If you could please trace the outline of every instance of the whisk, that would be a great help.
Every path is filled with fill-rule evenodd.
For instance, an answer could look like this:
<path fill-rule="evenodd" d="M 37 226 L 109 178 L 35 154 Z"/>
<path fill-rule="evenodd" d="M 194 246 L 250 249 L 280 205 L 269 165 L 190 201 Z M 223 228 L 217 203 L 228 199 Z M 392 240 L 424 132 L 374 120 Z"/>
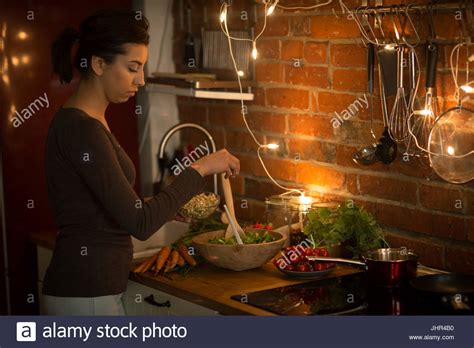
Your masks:
<path fill-rule="evenodd" d="M 427 48 L 427 61 L 426 92 L 424 104 L 424 108 L 420 110 L 414 110 L 408 119 L 408 130 L 418 148 L 426 153 L 428 146 L 430 133 L 436 119 L 438 112 L 437 100 L 434 93 L 436 74 L 436 69 L 438 53 L 438 46 L 434 43 L 428 43 Z"/>
<path fill-rule="evenodd" d="M 405 91 L 403 83 L 404 48 L 400 44 L 397 48 L 398 51 L 397 58 L 398 67 L 397 72 L 397 92 L 396 96 L 395 101 L 390 114 L 389 125 L 389 132 L 390 136 L 395 142 L 400 143 L 404 141 L 408 135 L 407 118 L 409 110 L 407 102 L 405 96 Z"/>

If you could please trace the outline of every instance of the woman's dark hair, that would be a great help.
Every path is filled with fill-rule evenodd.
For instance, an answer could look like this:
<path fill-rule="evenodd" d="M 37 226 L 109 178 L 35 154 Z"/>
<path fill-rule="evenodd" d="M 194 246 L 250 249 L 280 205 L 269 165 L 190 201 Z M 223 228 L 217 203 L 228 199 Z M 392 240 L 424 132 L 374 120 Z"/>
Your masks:
<path fill-rule="evenodd" d="M 80 25 L 79 31 L 70 27 L 63 30 L 52 44 L 51 50 L 53 69 L 54 73 L 58 74 L 61 83 L 68 83 L 73 79 L 73 66 L 79 71 L 82 77 L 87 77 L 90 65 L 92 54 L 102 58 L 109 64 L 113 63 L 116 55 L 125 54 L 124 44 L 128 43 L 149 45 L 149 36 L 148 32 L 149 24 L 148 20 L 139 12 L 132 10 L 101 10 L 83 20 Z M 72 45 L 79 39 L 79 46 L 73 62 L 71 58 Z"/>

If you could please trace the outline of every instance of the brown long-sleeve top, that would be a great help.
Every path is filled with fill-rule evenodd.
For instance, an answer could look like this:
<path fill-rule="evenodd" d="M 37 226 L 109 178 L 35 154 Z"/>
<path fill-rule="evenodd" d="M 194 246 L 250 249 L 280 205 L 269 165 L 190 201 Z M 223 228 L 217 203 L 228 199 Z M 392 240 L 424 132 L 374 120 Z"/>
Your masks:
<path fill-rule="evenodd" d="M 114 137 L 100 121 L 75 108 L 60 108 L 55 115 L 49 128 L 45 152 L 45 167 L 48 193 L 50 206 L 59 229 L 52 260 L 44 278 L 43 293 L 48 295 L 70 297 L 92 297 L 117 294 L 125 291 L 133 253 L 131 235 L 140 240 L 146 240 L 166 222 L 172 219 L 181 206 L 203 189 L 204 181 L 201 175 L 191 167 L 182 172 L 170 186 L 146 202 L 138 196 L 133 189 L 136 173 L 133 163 Z"/>

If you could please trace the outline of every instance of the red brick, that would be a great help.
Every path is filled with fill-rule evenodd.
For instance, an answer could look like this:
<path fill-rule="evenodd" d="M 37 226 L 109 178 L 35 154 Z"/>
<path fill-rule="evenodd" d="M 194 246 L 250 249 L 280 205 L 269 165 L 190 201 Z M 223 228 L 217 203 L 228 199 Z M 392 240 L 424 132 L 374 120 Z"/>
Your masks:
<path fill-rule="evenodd" d="M 386 238 L 390 245 L 390 246 L 395 248 L 400 247 L 404 247 L 413 250 L 419 257 L 419 262 L 426 266 L 439 269 L 446 269 L 443 261 L 444 257 L 444 249 L 443 245 L 435 243 L 422 237 L 415 238 L 411 238 L 393 234 L 389 233 L 386 234 Z"/>
<path fill-rule="evenodd" d="M 341 124 L 338 118 L 335 114 L 329 116 L 331 122 L 331 126 L 334 125 L 335 133 L 337 141 L 341 143 L 359 143 L 362 139 L 366 139 L 363 147 L 373 141 L 373 139 L 370 134 L 369 125 L 364 121 L 360 121 L 355 118 L 345 121 Z M 377 134 L 382 134 L 383 130 L 383 125 L 380 123 L 376 123 L 373 125 L 374 133 Z"/>
<path fill-rule="evenodd" d="M 244 186 L 245 178 L 242 176 L 240 175 L 234 178 L 230 178 L 231 187 L 232 189 L 232 193 L 235 195 L 244 195 Z M 220 180 L 218 177 L 218 182 L 219 184 Z"/>
<path fill-rule="evenodd" d="M 304 48 L 304 58 L 308 63 L 313 64 L 326 64 L 327 62 L 327 44 L 323 43 L 315 42 L 306 42 Z"/>
<path fill-rule="evenodd" d="M 200 124 L 207 124 L 206 113 L 206 109 L 204 106 L 189 104 L 178 103 L 179 117 L 182 122 L 192 122 Z"/>
<path fill-rule="evenodd" d="M 446 252 L 446 263 L 448 270 L 456 273 L 469 274 L 474 274 L 474 245 L 470 245 L 465 247 L 448 246 Z"/>
<path fill-rule="evenodd" d="M 438 210 L 448 212 L 458 213 L 462 213 L 466 204 L 462 191 L 458 189 L 450 189 L 436 186 L 428 184 L 421 184 L 419 193 L 420 197 L 420 203 L 425 207 L 429 209 Z"/>
<path fill-rule="evenodd" d="M 304 16 L 296 16 L 294 17 L 290 17 L 291 36 L 307 36 L 311 35 L 311 17 Z"/>
<path fill-rule="evenodd" d="M 340 38 L 356 38 L 360 37 L 360 33 L 358 28 L 354 21 L 347 20 L 346 18 L 337 17 L 333 15 L 326 16 L 313 16 L 311 26 L 312 33 L 312 37 L 321 39 Z"/>
<path fill-rule="evenodd" d="M 311 92 L 310 100 L 311 102 L 311 109 L 313 113 L 318 113 L 318 108 L 319 110 L 318 103 L 318 96 L 317 92 L 313 92 L 315 91 Z"/>
<path fill-rule="evenodd" d="M 466 240 L 465 223 L 464 218 L 458 217 L 438 215 L 433 214 L 431 219 L 432 223 L 432 234 L 439 237 L 460 240 Z"/>
<path fill-rule="evenodd" d="M 267 168 L 270 173 L 275 179 L 287 181 L 294 181 L 296 177 L 295 174 L 295 161 L 273 158 L 262 155 L 262 158 Z M 260 162 L 256 156 L 242 155 L 238 155 L 241 163 L 241 171 L 248 174 L 259 177 L 267 177 L 267 176 Z"/>
<path fill-rule="evenodd" d="M 209 123 L 213 125 L 225 126 L 229 127 L 238 128 L 244 128 L 244 123 L 242 119 L 241 108 L 239 107 L 231 107 L 225 106 L 215 105 L 210 107 L 209 108 Z"/>
<path fill-rule="evenodd" d="M 279 59 L 280 57 L 280 42 L 279 40 L 269 39 L 264 39 L 266 40 L 261 40 L 257 41 L 258 58 L 261 59 Z"/>
<path fill-rule="evenodd" d="M 362 92 L 367 89 L 366 76 L 366 70 L 342 69 L 338 69 L 333 71 L 333 88 L 337 90 L 342 90 L 356 92 Z"/>
<path fill-rule="evenodd" d="M 359 175 L 360 193 L 362 195 L 367 195 L 379 198 L 414 204 L 417 202 L 417 187 L 416 183 L 389 178 L 364 175 Z"/>
<path fill-rule="evenodd" d="M 358 176 L 355 174 L 346 174 L 347 181 L 346 184 L 346 188 L 348 192 L 354 195 L 359 195 L 358 182 Z"/>
<path fill-rule="evenodd" d="M 288 17 L 276 16 L 271 16 L 267 18 L 267 25 L 265 30 L 262 35 L 262 37 L 285 36 L 287 36 L 289 32 L 289 22 Z M 260 17 L 257 23 L 255 32 L 260 33 L 263 27 L 263 19 Z"/>
<path fill-rule="evenodd" d="M 328 88 L 329 86 L 329 77 L 327 68 L 323 67 L 309 67 L 303 66 L 285 65 L 285 82 L 296 85 L 301 85 L 313 87 Z"/>
<path fill-rule="evenodd" d="M 399 152 L 397 157 L 395 161 L 387 167 L 391 173 L 402 174 L 413 177 L 425 179 L 433 175 L 432 169 L 427 166 L 421 164 L 422 159 L 411 157 L 409 157 L 409 161 L 405 161 L 404 158 L 405 158 L 402 152 L 399 147 Z"/>
<path fill-rule="evenodd" d="M 227 130 L 226 132 L 227 148 L 230 150 L 244 152 L 252 151 L 256 151 L 258 147 L 251 136 L 247 131 L 231 131 Z M 264 142 L 261 136 L 257 134 L 256 136 L 259 142 Z"/>
<path fill-rule="evenodd" d="M 245 178 L 245 192 L 246 196 L 250 197 L 264 201 L 267 198 L 271 196 L 276 194 L 280 194 L 282 190 L 272 182 L 268 181 L 255 180 L 250 178 Z"/>
<path fill-rule="evenodd" d="M 300 160 L 314 160 L 319 162 L 334 163 L 335 159 L 336 148 L 334 144 L 316 141 L 317 140 L 292 139 L 288 139 L 289 154 L 293 159 Z"/>
<path fill-rule="evenodd" d="M 447 239 L 465 240 L 464 219 L 452 216 L 432 214 L 417 209 L 384 204 L 378 204 L 376 215 L 379 222 L 387 226 L 395 227 L 403 230 L 417 232 L 429 235 Z"/>
<path fill-rule="evenodd" d="M 456 19 L 454 13 L 445 14 L 439 13 L 434 17 L 434 25 L 436 29 L 437 38 L 448 38 L 459 37 L 460 33 L 460 23 Z"/>
<path fill-rule="evenodd" d="M 275 63 L 264 63 L 257 59 L 256 70 L 256 80 L 259 82 L 283 82 L 283 65 Z"/>
<path fill-rule="evenodd" d="M 350 44 L 336 44 L 330 46 L 331 54 L 331 63 L 333 66 L 346 67 L 367 67 L 367 50 L 364 48 L 356 45 Z"/>
<path fill-rule="evenodd" d="M 385 204 L 376 204 L 376 217 L 378 222 L 387 226 L 398 228 L 402 230 L 423 233 L 429 235 L 432 230 L 432 222 L 430 214 L 415 209 Z"/>
<path fill-rule="evenodd" d="M 300 184 L 307 184 L 321 186 L 334 189 L 339 189 L 343 188 L 345 181 L 345 174 L 334 169 L 311 163 L 302 161 L 298 161 L 297 166 L 296 181 Z"/>
<path fill-rule="evenodd" d="M 470 242 L 474 242 L 474 218 L 467 218 L 465 224 L 466 222 L 466 227 L 467 237 Z"/>
<path fill-rule="evenodd" d="M 286 40 L 281 42 L 282 47 L 281 52 L 281 59 L 284 60 L 288 60 L 292 61 L 294 59 L 302 59 L 303 57 L 303 51 L 304 43 L 303 41 L 291 40 Z"/>
<path fill-rule="evenodd" d="M 266 132 L 272 132 L 276 133 L 285 134 L 286 132 L 286 115 L 267 112 L 251 111 L 247 116 L 247 120 L 251 129 L 255 131 Z"/>
<path fill-rule="evenodd" d="M 329 119 L 326 117 L 315 116 L 299 115 L 289 115 L 289 132 L 293 134 L 302 135 L 307 135 L 316 137 L 320 138 L 331 139 L 334 137 L 334 129 L 331 124 Z"/>
<path fill-rule="evenodd" d="M 261 88 L 255 88 L 254 91 L 254 98 L 253 105 L 264 106 L 266 105 L 265 99 L 266 101 L 266 96 L 265 89 Z"/>
<path fill-rule="evenodd" d="M 225 148 L 225 138 L 224 133 L 225 133 L 222 127 L 216 128 L 210 127 L 206 127 L 211 134 L 213 138 L 216 145 L 216 149 L 220 149 Z"/>
<path fill-rule="evenodd" d="M 343 93 L 319 92 L 318 95 L 319 108 L 319 112 L 333 113 L 337 112 L 340 116 L 344 110 L 349 110 L 354 113 L 356 112 L 355 107 L 357 107 L 358 113 L 352 117 L 358 119 L 367 119 L 368 110 L 370 109 L 370 97 L 359 96 Z"/>
<path fill-rule="evenodd" d="M 466 209 L 466 213 L 471 216 L 474 216 L 474 191 L 469 191 L 465 190 L 464 192 L 465 200 L 464 204 Z"/>
<path fill-rule="evenodd" d="M 295 108 L 299 109 L 308 110 L 309 106 L 309 92 L 305 90 L 288 88 L 272 88 L 266 90 L 267 104 L 271 106 L 286 108 Z"/>

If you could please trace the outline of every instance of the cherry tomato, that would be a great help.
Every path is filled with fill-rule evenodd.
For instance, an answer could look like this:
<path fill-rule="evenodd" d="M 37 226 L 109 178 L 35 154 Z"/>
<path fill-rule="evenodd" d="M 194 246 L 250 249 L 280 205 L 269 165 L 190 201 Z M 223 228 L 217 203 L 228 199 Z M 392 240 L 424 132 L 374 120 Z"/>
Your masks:
<path fill-rule="evenodd" d="M 264 229 L 267 230 L 272 230 L 273 228 L 272 224 L 269 224 L 265 226 Z"/>
<path fill-rule="evenodd" d="M 308 272 L 313 270 L 313 267 L 307 262 L 300 262 L 297 267 L 298 271 L 303 272 Z"/>
<path fill-rule="evenodd" d="M 285 270 L 292 271 L 296 270 L 295 269 L 295 266 L 291 264 L 289 266 L 288 264 L 285 268 Z"/>
<path fill-rule="evenodd" d="M 327 249 L 325 248 L 321 248 L 319 251 L 319 256 L 326 257 L 330 256 L 329 255 L 329 253 Z"/>
<path fill-rule="evenodd" d="M 323 265 L 320 263 L 316 263 L 313 267 L 315 271 L 319 271 L 323 270 Z"/>
<path fill-rule="evenodd" d="M 256 228 L 260 228 L 258 229 L 262 228 L 262 224 L 257 222 L 256 225 L 255 223 L 253 227 Z"/>

